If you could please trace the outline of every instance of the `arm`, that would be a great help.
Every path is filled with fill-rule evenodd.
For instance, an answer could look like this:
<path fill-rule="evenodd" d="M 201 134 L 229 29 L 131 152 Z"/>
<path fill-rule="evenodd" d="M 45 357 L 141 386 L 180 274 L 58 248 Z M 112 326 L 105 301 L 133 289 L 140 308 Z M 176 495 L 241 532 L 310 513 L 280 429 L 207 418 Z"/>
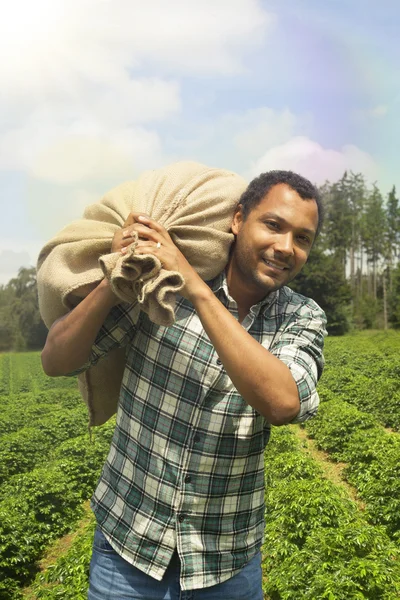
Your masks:
<path fill-rule="evenodd" d="M 41 355 L 43 369 L 48 376 L 59 376 L 68 374 L 81 368 L 89 359 L 95 339 L 112 307 L 116 304 L 117 298 L 111 289 L 107 279 L 103 279 L 97 287 L 90 293 L 71 311 L 56 321 L 50 328 L 44 348 Z M 133 241 L 124 235 L 126 225 L 131 222 L 129 216 L 123 227 L 114 236 L 111 247 L 111 252 L 121 251 Z"/>
<path fill-rule="evenodd" d="M 270 424 L 281 425 L 292 421 L 300 412 L 300 401 L 298 387 L 289 367 L 260 344 L 250 335 L 214 295 L 207 285 L 194 270 L 173 243 L 165 229 L 154 221 L 141 215 L 136 215 L 137 223 L 131 227 L 142 238 L 135 250 L 140 253 L 154 253 L 161 261 L 165 268 L 179 271 L 186 282 L 181 294 L 192 302 L 207 334 L 209 337 L 234 385 L 245 401 L 263 415 Z M 243 369 L 243 356 L 246 356 L 246 369 Z M 157 248 L 157 242 L 162 245 Z"/>
<path fill-rule="evenodd" d="M 274 425 L 282 425 L 294 419 L 300 410 L 300 401 L 296 383 L 288 367 L 252 337 L 214 295 L 206 284 L 202 291 L 198 290 L 190 296 L 203 325 L 221 360 L 227 373 L 238 391 L 245 401 L 266 418 L 268 422 Z M 246 368 L 243 368 L 243 357 L 246 357 Z"/>
<path fill-rule="evenodd" d="M 87 362 L 95 339 L 105 319 L 115 302 L 115 296 L 111 290 L 108 282 L 105 278 L 98 286 L 71 311 L 56 321 L 50 328 L 44 348 L 41 355 L 42 365 L 46 374 L 50 376 L 60 376 L 75 371 Z"/>
<path fill-rule="evenodd" d="M 316 303 L 309 299 L 304 302 L 293 312 L 287 315 L 282 326 L 269 349 L 271 353 L 288 366 L 296 383 L 300 399 L 301 410 L 290 423 L 299 423 L 307 420 L 316 414 L 319 403 L 319 397 L 317 391 L 317 383 L 322 373 L 324 366 L 324 358 L 323 353 L 324 339 L 327 334 L 326 327 L 326 315 Z"/>

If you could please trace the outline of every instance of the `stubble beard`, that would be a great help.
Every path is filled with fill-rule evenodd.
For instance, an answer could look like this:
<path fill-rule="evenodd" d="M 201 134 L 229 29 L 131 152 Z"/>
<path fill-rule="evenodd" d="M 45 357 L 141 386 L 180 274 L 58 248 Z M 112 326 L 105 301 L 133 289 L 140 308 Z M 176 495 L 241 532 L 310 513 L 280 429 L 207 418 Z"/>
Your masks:
<path fill-rule="evenodd" d="M 262 261 L 261 257 L 256 267 L 249 269 L 249 264 L 251 264 L 250 258 L 246 252 L 238 252 L 234 258 L 234 263 L 241 282 L 248 285 L 251 291 L 260 296 L 260 300 L 265 297 L 270 293 L 289 283 L 286 280 L 281 283 L 276 282 L 275 285 L 271 276 L 261 275 L 258 267 Z M 271 283 L 267 280 L 267 276 L 271 282 Z"/>

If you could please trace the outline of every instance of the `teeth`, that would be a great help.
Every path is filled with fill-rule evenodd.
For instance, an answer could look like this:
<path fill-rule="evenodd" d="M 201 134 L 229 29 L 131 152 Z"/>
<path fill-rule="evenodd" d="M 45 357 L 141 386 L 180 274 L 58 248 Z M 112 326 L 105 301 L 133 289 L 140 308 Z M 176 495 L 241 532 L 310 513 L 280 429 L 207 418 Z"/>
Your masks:
<path fill-rule="evenodd" d="M 282 267 L 275 264 L 271 262 L 266 260 L 265 263 L 274 268 L 276 268 L 280 270 L 284 270 L 285 268 L 286 267 Z"/>

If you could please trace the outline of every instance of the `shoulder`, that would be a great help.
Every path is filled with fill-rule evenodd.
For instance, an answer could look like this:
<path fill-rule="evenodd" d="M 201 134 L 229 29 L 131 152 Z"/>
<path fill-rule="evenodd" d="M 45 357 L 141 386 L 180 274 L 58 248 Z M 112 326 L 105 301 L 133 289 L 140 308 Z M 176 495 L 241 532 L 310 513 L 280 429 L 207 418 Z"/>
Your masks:
<path fill-rule="evenodd" d="M 314 319 L 319 322 L 326 323 L 326 315 L 322 308 L 312 299 L 292 290 L 291 288 L 284 286 L 278 290 L 275 310 L 284 317 L 289 319 L 304 318 Z"/>

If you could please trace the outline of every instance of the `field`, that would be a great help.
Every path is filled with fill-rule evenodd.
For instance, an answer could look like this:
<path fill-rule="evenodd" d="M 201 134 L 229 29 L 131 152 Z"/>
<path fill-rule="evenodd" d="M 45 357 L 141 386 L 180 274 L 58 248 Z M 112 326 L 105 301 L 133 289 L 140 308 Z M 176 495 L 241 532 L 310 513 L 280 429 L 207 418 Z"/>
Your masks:
<path fill-rule="evenodd" d="M 397 600 L 400 595 L 400 333 L 372 333 L 327 339 L 326 354 L 327 365 L 319 387 L 322 403 L 317 417 L 304 425 L 275 428 L 265 454 L 266 476 L 266 522 L 263 564 L 265 598 L 271 600 L 346 600 L 350 599 Z M 86 600 L 88 570 L 94 525 L 87 501 L 93 490 L 112 436 L 113 420 L 97 430 L 91 441 L 88 434 L 86 409 L 78 393 L 75 380 L 68 378 L 50 379 L 43 374 L 38 353 L 0 355 L 0 393 L 2 404 L 0 425 L 0 600 L 43 599 Z"/>

